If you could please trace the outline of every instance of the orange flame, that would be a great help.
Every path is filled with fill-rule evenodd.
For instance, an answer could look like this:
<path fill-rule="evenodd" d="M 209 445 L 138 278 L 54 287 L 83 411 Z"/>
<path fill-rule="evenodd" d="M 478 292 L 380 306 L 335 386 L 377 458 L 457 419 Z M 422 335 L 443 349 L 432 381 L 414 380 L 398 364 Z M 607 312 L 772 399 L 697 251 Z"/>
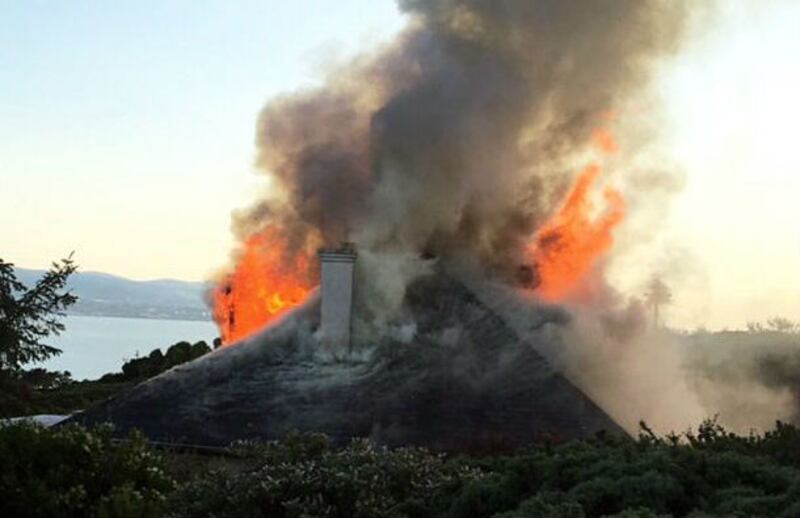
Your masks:
<path fill-rule="evenodd" d="M 605 212 L 593 219 L 594 207 L 590 198 L 590 190 L 602 171 L 598 165 L 592 164 L 582 172 L 559 210 L 539 229 L 531 246 L 531 253 L 536 264 L 540 282 L 537 288 L 539 294 L 544 300 L 553 301 L 562 300 L 572 294 L 591 269 L 599 257 L 609 250 L 613 244 L 612 230 L 625 218 L 625 204 L 621 194 L 614 189 L 606 188 L 603 193 L 606 205 Z"/>
<path fill-rule="evenodd" d="M 258 233 L 251 235 L 244 244 L 244 251 L 236 264 L 235 270 L 224 278 L 213 290 L 213 316 L 220 330 L 222 341 L 226 345 L 246 337 L 261 329 L 276 318 L 304 301 L 313 287 L 314 271 L 313 255 L 307 250 L 301 250 L 292 257 L 287 257 L 288 250 L 287 239 L 278 227 L 270 226 Z"/>
<path fill-rule="evenodd" d="M 592 138 L 595 145 L 602 151 L 607 154 L 613 154 L 618 151 L 619 147 L 615 137 L 608 129 L 603 128 L 599 128 L 594 131 Z"/>

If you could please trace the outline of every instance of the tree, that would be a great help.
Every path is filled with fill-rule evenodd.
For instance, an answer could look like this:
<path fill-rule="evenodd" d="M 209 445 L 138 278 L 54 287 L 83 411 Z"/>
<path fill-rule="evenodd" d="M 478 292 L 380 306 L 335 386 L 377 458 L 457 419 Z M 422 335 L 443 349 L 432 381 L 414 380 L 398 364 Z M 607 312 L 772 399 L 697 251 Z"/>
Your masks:
<path fill-rule="evenodd" d="M 796 333 L 800 328 L 800 324 L 794 322 L 784 317 L 775 316 L 775 317 L 768 319 L 767 322 L 768 327 L 773 331 L 781 333 Z"/>
<path fill-rule="evenodd" d="M 668 286 L 661 280 L 657 277 L 653 277 L 647 286 L 647 290 L 645 296 L 645 303 L 653 309 L 653 321 L 656 328 L 659 324 L 659 318 L 661 306 L 668 304 L 672 301 L 672 293 Z"/>
<path fill-rule="evenodd" d="M 49 270 L 30 288 L 17 279 L 13 263 L 8 263 L 0 259 L 0 371 L 19 372 L 24 364 L 42 361 L 61 353 L 61 349 L 42 343 L 48 336 L 59 334 L 66 328 L 60 319 L 65 316 L 65 310 L 77 301 L 77 297 L 65 288 L 69 276 L 77 270 L 71 255 L 59 262 L 54 262 Z"/>

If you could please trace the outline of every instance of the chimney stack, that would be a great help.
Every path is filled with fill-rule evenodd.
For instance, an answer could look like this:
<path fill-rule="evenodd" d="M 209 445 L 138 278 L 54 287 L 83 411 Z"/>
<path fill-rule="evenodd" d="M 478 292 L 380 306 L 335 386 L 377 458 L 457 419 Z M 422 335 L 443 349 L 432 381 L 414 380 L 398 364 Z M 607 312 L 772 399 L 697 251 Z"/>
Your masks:
<path fill-rule="evenodd" d="M 343 350 L 349 349 L 350 345 L 351 314 L 352 302 L 353 270 L 357 255 L 354 243 L 342 243 L 341 247 L 334 249 L 320 249 L 318 253 L 321 265 L 321 332 L 323 345 L 332 348 Z"/>

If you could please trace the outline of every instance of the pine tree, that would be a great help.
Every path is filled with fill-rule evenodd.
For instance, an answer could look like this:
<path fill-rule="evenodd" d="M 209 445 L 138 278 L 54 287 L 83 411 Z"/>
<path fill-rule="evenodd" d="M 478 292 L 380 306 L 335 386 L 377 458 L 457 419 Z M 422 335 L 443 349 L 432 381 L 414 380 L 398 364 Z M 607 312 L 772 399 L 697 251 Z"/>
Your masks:
<path fill-rule="evenodd" d="M 77 301 L 77 297 L 66 288 L 68 277 L 78 269 L 70 256 L 58 262 L 54 262 L 49 270 L 30 288 L 18 280 L 13 264 L 0 260 L 0 372 L 19 372 L 26 363 L 43 361 L 61 353 L 61 349 L 42 343 L 48 336 L 60 334 L 65 328 L 61 320 L 65 315 L 66 309 Z"/>

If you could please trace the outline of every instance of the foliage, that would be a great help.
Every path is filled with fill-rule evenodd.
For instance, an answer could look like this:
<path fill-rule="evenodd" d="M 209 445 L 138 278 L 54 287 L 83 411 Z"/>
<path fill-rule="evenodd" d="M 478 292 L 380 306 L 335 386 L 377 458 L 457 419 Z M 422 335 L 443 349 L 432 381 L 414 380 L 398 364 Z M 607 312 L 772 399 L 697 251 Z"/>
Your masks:
<path fill-rule="evenodd" d="M 27 384 L 16 381 L 4 384 L 0 379 L 0 418 L 9 417 L 42 414 L 69 414 L 79 410 L 87 408 L 98 402 L 105 400 L 131 387 L 133 382 L 110 382 L 93 381 L 73 382 L 54 389 L 36 389 Z"/>
<path fill-rule="evenodd" d="M 709 419 L 692 433 L 659 437 L 644 425 L 638 438 L 604 436 L 559 444 L 538 444 L 510 455 L 481 457 L 447 457 L 417 448 L 385 449 L 357 439 L 347 448 L 334 448 L 324 436 L 291 434 L 281 441 L 263 443 L 247 442 L 231 445 L 225 458 L 230 461 L 209 469 L 194 463 L 194 475 L 177 484 L 160 457 L 152 453 L 138 435 L 119 445 L 110 440 L 110 428 L 84 429 L 73 425 L 52 431 L 31 425 L 15 425 L 0 430 L 0 516 L 195 517 L 418 517 L 465 518 L 582 517 L 745 516 L 800 516 L 800 429 L 780 422 L 775 429 L 763 435 L 736 436 Z"/>
<path fill-rule="evenodd" d="M 638 439 L 605 436 L 557 445 L 542 444 L 508 456 L 479 458 L 465 457 L 448 459 L 417 449 L 379 450 L 359 441 L 342 450 L 334 450 L 319 436 L 291 436 L 285 441 L 263 445 L 238 445 L 233 452 L 259 460 L 244 471 L 211 471 L 184 485 L 170 500 L 171 516 L 262 516 L 295 517 L 386 516 L 474 518 L 571 517 L 613 516 L 624 517 L 690 516 L 796 516 L 800 507 L 800 430 L 784 423 L 765 435 L 736 436 L 722 429 L 713 419 L 703 423 L 696 432 L 681 436 L 658 437 L 645 427 Z"/>
<path fill-rule="evenodd" d="M 70 371 L 51 371 L 41 368 L 36 368 L 23 371 L 20 375 L 20 380 L 37 390 L 55 390 L 67 386 L 73 382 Z"/>
<path fill-rule="evenodd" d="M 236 445 L 232 451 L 255 459 L 255 465 L 245 472 L 231 474 L 219 471 L 210 472 L 180 489 L 171 500 L 172 517 L 202 517 L 212 515 L 218 517 L 296 517 L 307 516 L 330 517 L 374 517 L 427 516 L 454 489 L 481 476 L 475 469 L 456 463 L 447 463 L 443 457 L 417 448 L 388 449 L 376 447 L 364 440 L 354 440 L 348 448 L 334 450 L 324 436 L 292 434 L 283 441 L 264 444 Z"/>
<path fill-rule="evenodd" d="M 195 359 L 210 351 L 210 347 L 202 340 L 194 344 L 179 342 L 168 348 L 165 355 L 157 348 L 148 357 L 131 359 L 122 366 L 122 372 L 107 374 L 98 380 L 77 382 L 72 379 L 69 372 L 54 372 L 39 368 L 11 373 L 0 371 L 0 417 L 8 417 L 46 413 L 57 414 L 66 414 L 87 408 L 100 401 L 107 399 L 140 382 L 185 362 Z"/>
<path fill-rule="evenodd" d="M 155 349 L 147 356 L 129 360 L 123 364 L 121 373 L 113 373 L 107 374 L 100 378 L 100 381 L 110 382 L 129 381 L 142 381 L 155 376 L 171 368 L 198 358 L 211 351 L 211 349 L 204 340 L 193 344 L 185 341 L 181 341 L 169 347 L 165 354 L 159 349 Z"/>
<path fill-rule="evenodd" d="M 134 359 L 127 362 L 122 366 L 123 379 L 128 380 L 146 379 L 154 376 L 166 371 L 173 367 L 196 359 L 211 351 L 211 349 L 203 340 L 193 344 L 183 341 L 173 345 L 167 349 L 166 354 L 162 354 L 160 349 L 155 349 L 147 357 Z"/>
<path fill-rule="evenodd" d="M 765 324 L 753 321 L 746 324 L 749 333 L 762 333 L 766 332 L 792 334 L 800 334 L 800 323 L 791 320 L 784 317 L 775 316 L 767 320 Z"/>
<path fill-rule="evenodd" d="M 22 422 L 0 428 L 0 516 L 17 517 L 141 517 L 160 516 L 166 495 L 174 488 L 174 479 L 163 469 L 163 461 L 151 451 L 141 434 L 133 434 L 124 442 L 114 442 L 111 437 L 112 429 L 106 426 L 90 430 L 74 425 L 48 429 L 34 424 Z"/>
<path fill-rule="evenodd" d="M 0 259 L 0 370 L 18 372 L 26 363 L 42 361 L 60 353 L 59 349 L 46 344 L 41 341 L 53 334 L 57 335 L 65 329 L 60 317 L 65 316 L 65 310 L 77 301 L 77 297 L 65 289 L 68 278 L 77 268 L 70 256 L 55 264 L 39 279 L 33 287 L 29 288 L 17 279 L 13 264 L 7 263 Z"/>

